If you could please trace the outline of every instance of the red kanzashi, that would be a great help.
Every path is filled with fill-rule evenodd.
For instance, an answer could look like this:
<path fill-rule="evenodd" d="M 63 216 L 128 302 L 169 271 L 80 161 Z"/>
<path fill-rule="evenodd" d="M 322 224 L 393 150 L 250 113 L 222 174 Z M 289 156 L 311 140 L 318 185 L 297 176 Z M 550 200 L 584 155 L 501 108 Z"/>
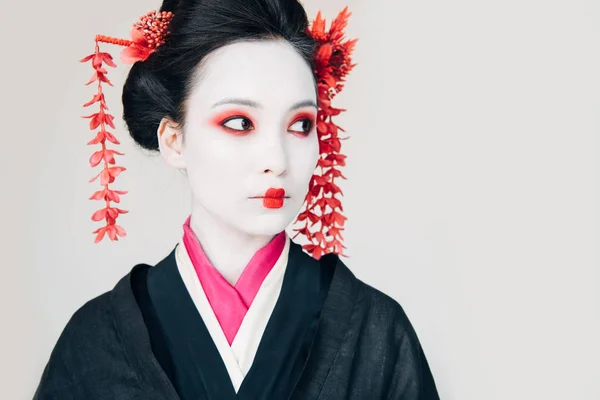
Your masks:
<path fill-rule="evenodd" d="M 115 156 L 124 154 L 106 147 L 107 140 L 116 145 L 120 144 L 116 137 L 107 130 L 107 125 L 115 130 L 114 116 L 107 113 L 108 109 L 102 89 L 102 83 L 113 84 L 106 78 L 107 70 L 102 66 L 105 64 L 111 67 L 117 67 L 109 53 L 100 52 L 99 43 L 104 42 L 127 47 L 121 53 L 121 62 L 130 64 L 139 61 L 144 61 L 159 46 L 165 42 L 166 35 L 170 33 L 167 29 L 169 23 L 173 16 L 172 12 L 157 12 L 153 10 L 140 18 L 133 26 L 131 32 L 132 40 L 119 39 L 101 35 L 96 35 L 96 44 L 94 53 L 79 61 L 84 62 L 91 61 L 95 72 L 86 85 L 98 81 L 98 91 L 90 101 L 84 104 L 84 108 L 99 102 L 99 112 L 83 117 L 90 118 L 89 126 L 91 130 L 99 129 L 94 138 L 87 145 L 101 144 L 101 149 L 93 153 L 89 161 L 92 168 L 103 162 L 103 170 L 89 181 L 92 182 L 99 177 L 104 190 L 96 191 L 89 200 L 105 200 L 105 207 L 95 212 L 90 219 L 94 221 L 105 221 L 105 225 L 93 232 L 96 236 L 95 243 L 100 242 L 106 234 L 111 240 L 116 241 L 119 236 L 123 237 L 127 234 L 122 227 L 116 224 L 117 217 L 121 214 L 129 212 L 119 208 L 111 207 L 111 202 L 120 203 L 120 195 L 126 194 L 126 191 L 110 190 L 109 186 L 121 172 L 126 171 L 124 167 L 116 166 Z"/>
<path fill-rule="evenodd" d="M 317 79 L 319 108 L 317 116 L 317 131 L 319 139 L 321 157 L 318 162 L 319 174 L 314 174 L 309 184 L 309 190 L 305 200 L 305 210 L 299 214 L 296 222 L 306 221 L 302 228 L 294 229 L 297 233 L 294 238 L 300 234 L 304 234 L 311 243 L 301 246 L 317 260 L 324 254 L 333 253 L 347 257 L 343 252 L 342 233 L 346 217 L 341 214 L 343 210 L 340 200 L 334 196 L 338 193 L 343 196 L 341 189 L 335 183 L 336 178 L 345 178 L 338 168 L 345 165 L 345 155 L 340 154 L 341 140 L 347 139 L 338 137 L 338 132 L 344 130 L 332 122 L 332 117 L 346 110 L 331 107 L 331 100 L 343 89 L 345 78 L 356 64 L 352 64 L 351 54 L 358 39 L 344 40 L 344 32 L 348 18 L 351 14 L 346 6 L 332 22 L 329 31 L 325 31 L 325 21 L 319 11 L 307 33 L 318 42 L 313 58 L 313 67 Z M 309 230 L 309 223 L 315 231 Z"/>

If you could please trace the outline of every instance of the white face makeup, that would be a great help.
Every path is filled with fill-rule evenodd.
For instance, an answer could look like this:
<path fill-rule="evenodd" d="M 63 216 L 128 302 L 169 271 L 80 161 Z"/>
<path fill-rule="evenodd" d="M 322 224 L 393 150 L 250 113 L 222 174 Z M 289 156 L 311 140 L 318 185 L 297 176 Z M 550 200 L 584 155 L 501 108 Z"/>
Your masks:
<path fill-rule="evenodd" d="M 182 152 L 182 157 L 191 187 L 195 210 L 199 207 L 218 221 L 249 235 L 273 235 L 285 229 L 296 217 L 303 203 L 308 190 L 308 184 L 317 164 L 319 149 L 315 120 L 317 114 L 315 89 L 311 68 L 290 44 L 281 39 L 256 42 L 238 42 L 222 47 L 207 56 L 187 104 L 187 115 Z M 284 192 L 285 199 L 276 198 Z M 260 196 L 275 197 L 266 200 Z"/>

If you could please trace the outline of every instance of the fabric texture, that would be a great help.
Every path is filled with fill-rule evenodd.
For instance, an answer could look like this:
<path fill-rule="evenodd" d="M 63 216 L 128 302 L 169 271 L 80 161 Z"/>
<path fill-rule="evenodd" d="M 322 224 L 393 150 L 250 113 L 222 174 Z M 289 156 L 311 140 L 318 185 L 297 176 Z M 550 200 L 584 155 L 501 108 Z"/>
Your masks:
<path fill-rule="evenodd" d="M 305 365 L 314 339 L 321 309 L 328 292 L 334 269 L 299 262 L 301 254 L 294 249 L 290 253 L 281 291 L 264 332 L 259 335 L 260 344 L 249 370 L 243 374 L 241 384 L 232 379 L 218 348 L 185 286 L 177 265 L 169 260 L 147 270 L 147 289 L 149 302 L 143 300 L 144 296 L 141 292 L 143 276 L 136 274 L 132 277 L 134 292 L 147 326 L 153 352 L 182 400 L 214 399 L 225 400 L 264 400 L 288 398 L 300 376 Z M 220 333 L 221 343 L 227 346 L 224 335 Z M 228 354 L 231 359 L 232 350 Z"/>
<path fill-rule="evenodd" d="M 185 260 L 190 260 L 201 285 L 200 289 L 206 297 L 230 346 L 233 342 L 242 322 L 263 282 L 281 255 L 288 239 L 285 231 L 280 232 L 266 245 L 257 251 L 251 259 L 234 285 L 230 284 L 216 268 L 211 263 L 190 226 L 191 216 L 189 216 L 183 226 L 184 233 L 182 240 L 187 253 L 178 259 Z M 186 285 L 189 291 L 190 285 Z"/>
<path fill-rule="evenodd" d="M 250 263 L 247 268 L 253 268 L 252 274 L 244 272 L 233 288 L 212 265 L 193 263 L 192 256 L 181 242 L 176 249 L 176 262 L 179 273 L 192 300 L 224 362 L 230 377 L 237 392 L 253 361 L 264 331 L 280 294 L 288 261 L 289 239 L 283 231 L 283 236 L 279 235 L 263 248 L 270 250 L 269 258 L 277 254 L 277 259 L 265 261 L 270 265 L 263 266 Z M 242 320 L 233 322 L 236 326 L 233 332 L 230 325 L 223 326 L 223 320 L 227 321 L 227 310 L 235 307 L 239 310 Z M 199 268 L 210 269 L 214 277 L 207 282 L 198 279 L 197 272 Z M 218 280 L 222 285 L 213 284 L 211 293 L 204 288 Z M 244 292 L 248 286 L 253 293 L 238 294 L 238 290 Z M 247 305 L 241 299 L 245 294 L 251 303 Z M 222 286 L 229 290 L 219 293 L 214 293 Z M 227 332 L 235 334 L 235 338 L 230 342 Z M 253 257 L 254 262 L 260 262 L 261 257 Z M 273 243 L 278 247 L 274 249 L 268 249 L 269 244 L 273 248 Z M 208 295 L 213 292 L 212 303 Z M 283 250 L 279 249 L 280 244 L 273 241 L 280 241 Z M 258 285 L 255 290 L 251 285 Z M 221 320 L 216 312 L 220 312 Z M 220 301 L 223 305 L 218 307 Z M 269 272 L 263 276 L 265 271 Z"/>
<path fill-rule="evenodd" d="M 296 400 L 354 400 L 377 399 L 426 400 L 439 399 L 435 383 L 419 340 L 404 310 L 395 300 L 358 279 L 335 254 L 327 254 L 317 261 L 301 251 L 300 245 L 290 242 L 290 252 L 298 251 L 300 265 L 319 263 L 322 268 L 326 264 L 335 270 L 320 313 L 317 330 L 304 366 L 287 399 Z M 88 302 L 75 313 L 60 336 L 41 377 L 34 399 L 135 400 L 182 400 L 153 352 L 147 327 L 132 288 L 132 277 L 149 267 L 141 263 L 118 282 L 114 289 Z M 174 249 L 163 261 L 175 263 Z M 392 267 L 389 263 L 378 268 Z"/>

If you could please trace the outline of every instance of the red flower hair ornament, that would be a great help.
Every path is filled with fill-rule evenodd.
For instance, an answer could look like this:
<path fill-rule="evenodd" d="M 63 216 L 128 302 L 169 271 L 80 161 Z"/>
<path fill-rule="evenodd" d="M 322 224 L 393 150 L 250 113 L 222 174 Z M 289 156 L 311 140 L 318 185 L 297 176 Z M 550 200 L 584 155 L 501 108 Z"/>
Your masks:
<path fill-rule="evenodd" d="M 351 55 L 357 41 L 344 39 L 344 32 L 350 13 L 346 6 L 331 23 L 329 30 L 325 30 L 326 22 L 319 12 L 306 33 L 316 41 L 317 45 L 313 54 L 313 65 L 318 91 L 317 131 L 320 153 L 316 171 L 310 180 L 303 210 L 294 222 L 301 224 L 294 238 L 302 233 L 310 242 L 301 247 L 317 260 L 324 254 L 333 253 L 345 256 L 342 233 L 346 219 L 340 199 L 335 195 L 344 195 L 334 180 L 338 178 L 346 179 L 339 168 L 345 165 L 345 156 L 340 153 L 342 139 L 337 133 L 345 131 L 331 120 L 345 110 L 332 107 L 332 100 L 343 88 L 346 77 L 356 64 L 352 64 Z M 165 40 L 169 34 L 168 27 L 173 16 L 172 12 L 151 10 L 140 18 L 131 29 L 131 40 L 121 39 L 100 35 L 95 36 L 95 51 L 79 62 L 91 61 L 94 72 L 87 85 L 97 81 L 97 92 L 92 99 L 82 106 L 86 107 L 98 103 L 98 112 L 83 117 L 90 118 L 89 127 L 92 131 L 99 129 L 88 145 L 101 145 L 100 149 L 92 154 L 89 161 L 92 168 L 102 164 L 102 169 L 90 182 L 99 178 L 103 188 L 92 195 L 89 200 L 104 200 L 105 207 L 96 211 L 90 218 L 94 221 L 104 221 L 104 225 L 93 232 L 97 244 L 107 235 L 113 242 L 127 234 L 117 222 L 118 215 L 129 212 L 111 205 L 111 203 L 120 203 L 120 196 L 128 192 L 109 188 L 117 176 L 127 169 L 116 165 L 115 155 L 125 155 L 107 147 L 107 141 L 116 145 L 121 144 L 107 127 L 115 129 L 114 116 L 109 114 L 102 89 L 102 83 L 113 85 L 106 77 L 107 71 L 103 66 L 117 67 L 110 54 L 99 50 L 100 41 L 126 47 L 120 53 L 121 63 L 128 64 L 145 61 Z"/>

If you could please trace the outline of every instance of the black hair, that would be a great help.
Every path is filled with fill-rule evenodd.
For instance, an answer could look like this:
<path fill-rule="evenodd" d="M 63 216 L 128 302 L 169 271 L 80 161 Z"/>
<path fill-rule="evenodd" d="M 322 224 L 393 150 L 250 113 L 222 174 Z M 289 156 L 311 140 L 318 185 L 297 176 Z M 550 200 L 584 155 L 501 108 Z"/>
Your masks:
<path fill-rule="evenodd" d="M 185 102 L 190 92 L 194 75 L 200 62 L 213 50 L 234 42 L 248 40 L 283 39 L 292 45 L 310 66 L 314 47 L 314 39 L 307 34 L 308 19 L 303 6 L 296 0 L 164 0 L 160 11 L 171 11 L 174 17 L 169 24 L 170 33 L 163 44 L 143 62 L 136 62 L 132 67 L 125 82 L 122 95 L 123 109 L 123 118 L 134 141 L 143 148 L 149 150 L 158 150 L 157 130 L 162 117 L 168 117 L 183 128 L 185 117 Z"/>

